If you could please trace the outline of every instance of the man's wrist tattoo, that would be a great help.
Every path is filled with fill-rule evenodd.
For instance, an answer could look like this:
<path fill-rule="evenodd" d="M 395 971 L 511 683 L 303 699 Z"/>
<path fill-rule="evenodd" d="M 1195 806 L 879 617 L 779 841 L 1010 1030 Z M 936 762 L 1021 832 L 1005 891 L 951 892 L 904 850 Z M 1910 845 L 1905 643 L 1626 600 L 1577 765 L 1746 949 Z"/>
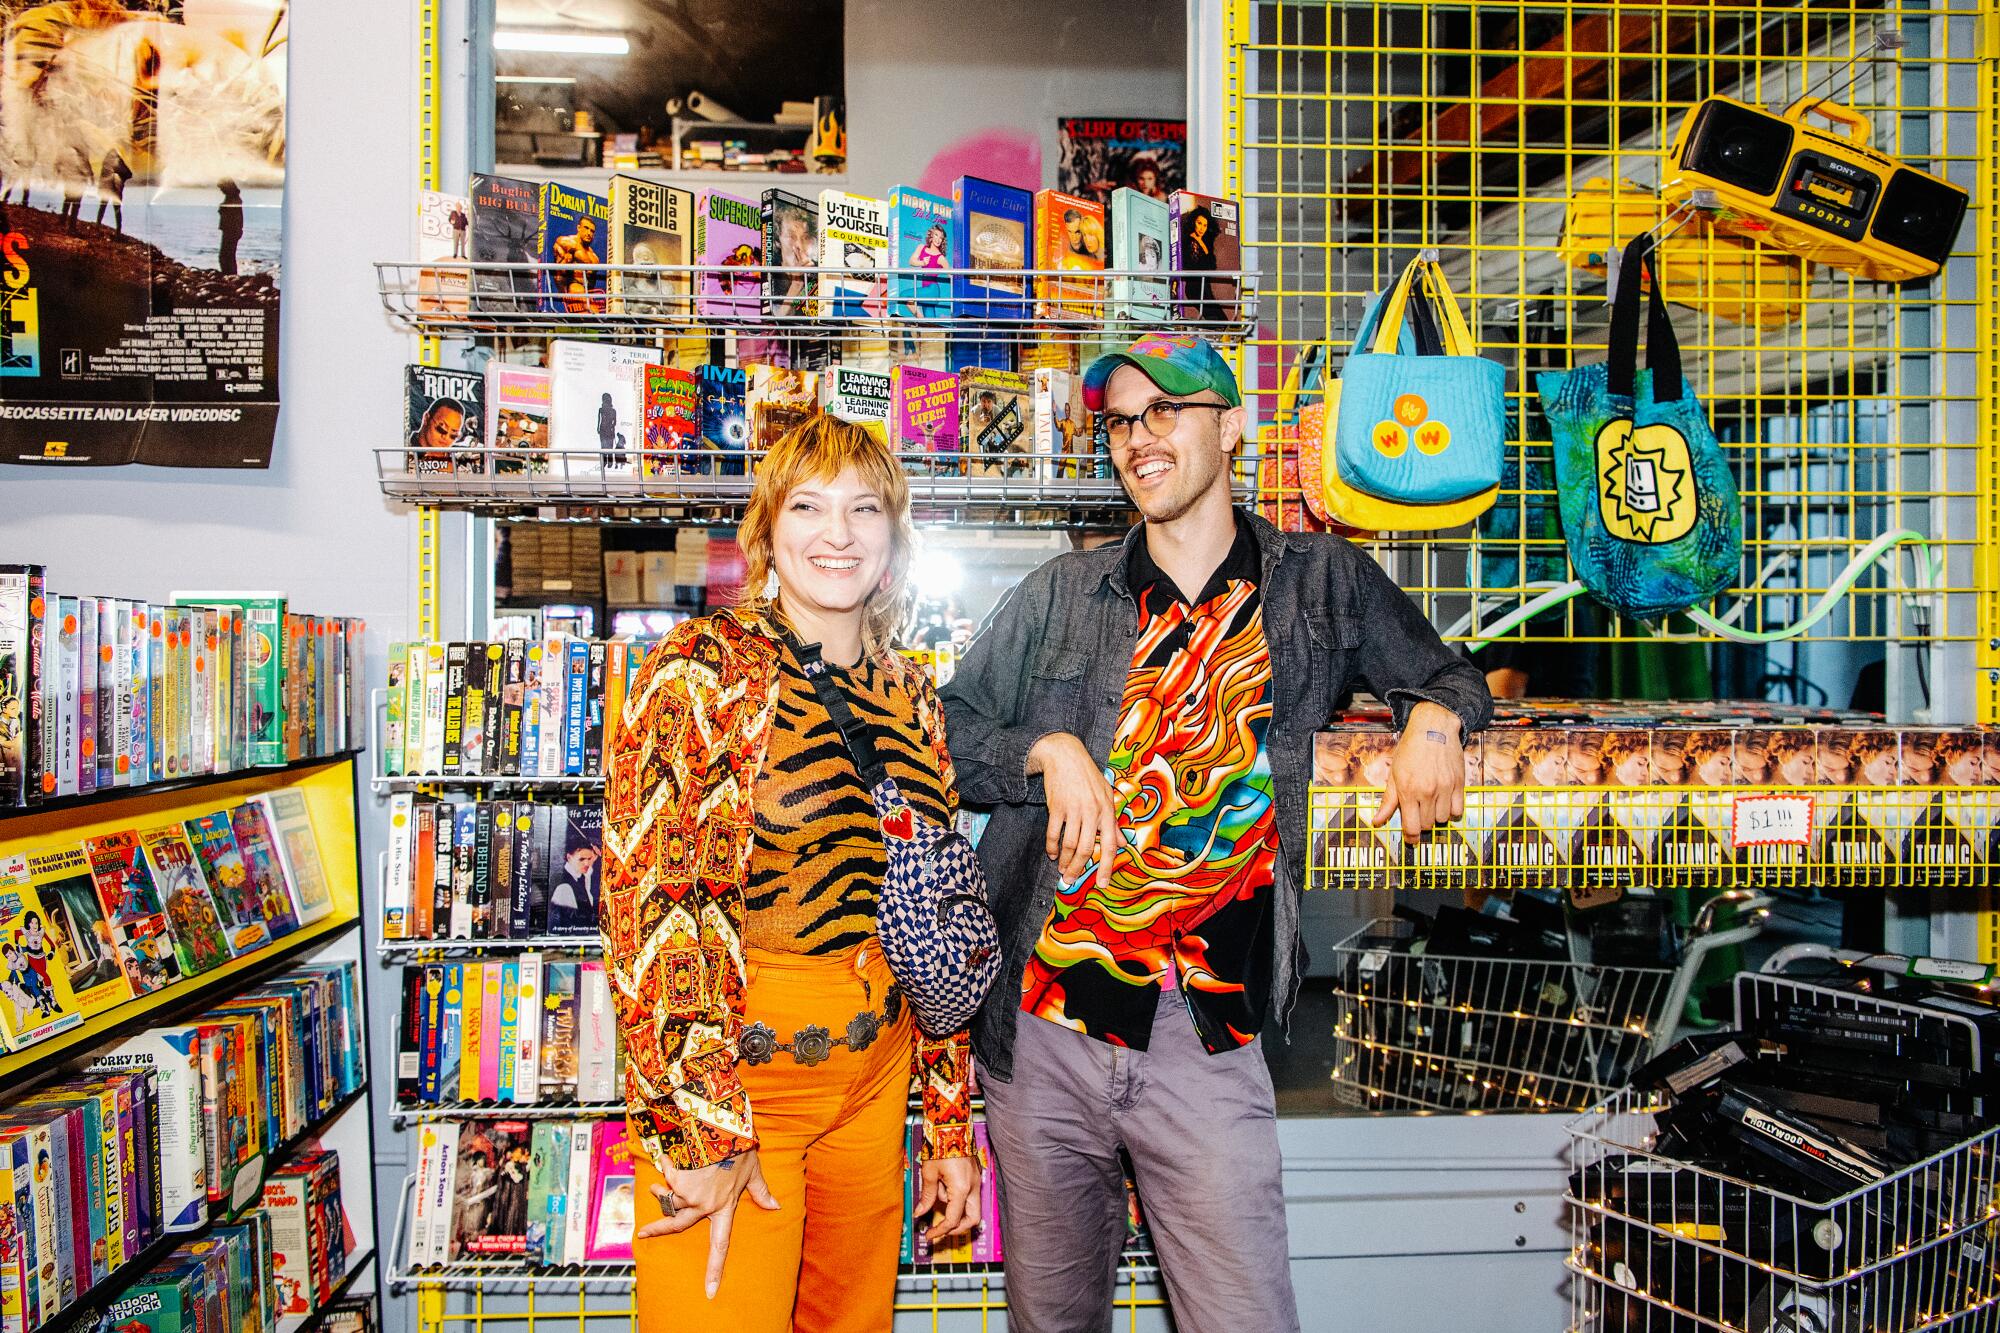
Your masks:
<path fill-rule="evenodd" d="M 1448 744 L 1450 739 L 1446 733 L 1435 729 L 1427 729 L 1424 733 L 1425 738 L 1433 743 Z"/>

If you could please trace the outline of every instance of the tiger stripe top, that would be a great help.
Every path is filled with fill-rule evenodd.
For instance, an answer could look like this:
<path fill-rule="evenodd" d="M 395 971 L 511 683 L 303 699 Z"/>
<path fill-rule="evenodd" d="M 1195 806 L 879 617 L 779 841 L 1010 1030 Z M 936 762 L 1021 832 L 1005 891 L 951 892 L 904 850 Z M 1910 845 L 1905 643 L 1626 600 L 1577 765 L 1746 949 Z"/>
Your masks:
<path fill-rule="evenodd" d="M 821 954 L 842 951 L 875 936 L 876 895 L 887 869 L 887 856 L 871 799 L 852 762 L 841 735 L 791 650 L 783 651 L 778 703 L 763 764 L 758 774 L 755 831 L 746 886 L 745 944 L 777 952 Z M 830 679 L 845 694 L 857 720 L 869 728 L 881 760 L 912 808 L 940 824 L 950 825 L 957 802 L 933 759 L 916 698 L 905 679 L 866 659 L 849 671 L 828 663 Z"/>
<path fill-rule="evenodd" d="M 726 611 L 680 624 L 647 655 L 628 693 L 607 746 L 604 890 L 601 913 L 606 968 L 626 1052 L 625 1095 L 630 1125 L 658 1167 L 699 1168 L 757 1147 L 753 1107 L 736 1068 L 744 1021 L 746 897 L 759 808 L 768 797 L 761 780 L 782 696 L 784 650 L 757 617 Z M 916 1037 L 911 1071 L 923 1104 L 922 1159 L 971 1155 L 969 1040 L 963 1032 L 946 1038 Z M 872 664 L 910 700 L 936 786 L 950 806 L 955 791 L 941 708 L 923 671 L 892 653 Z"/>

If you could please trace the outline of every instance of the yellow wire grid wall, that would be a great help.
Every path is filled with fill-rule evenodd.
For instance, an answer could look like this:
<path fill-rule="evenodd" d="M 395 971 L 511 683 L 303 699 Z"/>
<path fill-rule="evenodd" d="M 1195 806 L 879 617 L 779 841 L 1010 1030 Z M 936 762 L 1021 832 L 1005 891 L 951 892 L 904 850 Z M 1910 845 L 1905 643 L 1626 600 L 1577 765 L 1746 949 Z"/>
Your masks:
<path fill-rule="evenodd" d="M 1236 0 L 1228 8 L 1226 189 L 1245 199 L 1245 267 L 1261 274 L 1260 325 L 1243 353 L 1266 451 L 1291 421 L 1278 392 L 1285 376 L 1324 342 L 1337 375 L 1368 296 L 1387 287 L 1419 248 L 1436 248 L 1483 354 L 1508 368 L 1508 466 L 1496 506 L 1468 529 L 1373 535 L 1375 554 L 1456 641 L 1512 634 L 1597 642 L 1655 635 L 1580 598 L 1558 602 L 1521 629 L 1521 608 L 1572 577 L 1557 519 L 1550 436 L 1533 387 L 1536 372 L 1603 360 L 1608 314 L 1606 253 L 1668 215 L 1659 197 L 1666 148 L 1695 102 L 1722 94 L 1777 111 L 1811 90 L 1868 116 L 1877 149 L 1973 190 L 1973 208 L 1942 274 L 1905 287 L 1869 282 L 1759 245 L 1717 241 L 1706 214 L 1680 220 L 1664 241 L 1665 285 L 1688 373 L 1732 464 L 1742 496 L 1745 548 L 1739 576 L 1699 623 L 1668 626 L 1701 640 L 1799 633 L 1811 640 L 1974 642 L 1986 669 L 1995 659 L 1995 458 L 1993 200 L 1996 190 L 1992 8 L 1975 0 L 1916 5 L 1706 3 L 1593 6 L 1513 0 L 1393 0 L 1370 6 Z M 1982 668 L 1982 715 L 2000 699 Z"/>

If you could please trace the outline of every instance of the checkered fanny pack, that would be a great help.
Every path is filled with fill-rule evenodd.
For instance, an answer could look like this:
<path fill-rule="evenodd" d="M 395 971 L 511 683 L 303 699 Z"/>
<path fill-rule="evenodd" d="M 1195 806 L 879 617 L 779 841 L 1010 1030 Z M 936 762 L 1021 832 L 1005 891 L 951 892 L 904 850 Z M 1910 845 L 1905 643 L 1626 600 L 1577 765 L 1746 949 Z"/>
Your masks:
<path fill-rule="evenodd" d="M 936 1038 L 964 1029 L 996 981 L 1001 962 L 997 925 L 988 905 L 985 880 L 972 845 L 961 834 L 917 812 L 905 800 L 877 754 L 873 739 L 829 676 L 817 646 L 787 638 L 820 701 L 840 731 L 859 775 L 870 791 L 887 852 L 887 868 L 878 897 L 877 930 L 884 957 L 920 1029 Z"/>

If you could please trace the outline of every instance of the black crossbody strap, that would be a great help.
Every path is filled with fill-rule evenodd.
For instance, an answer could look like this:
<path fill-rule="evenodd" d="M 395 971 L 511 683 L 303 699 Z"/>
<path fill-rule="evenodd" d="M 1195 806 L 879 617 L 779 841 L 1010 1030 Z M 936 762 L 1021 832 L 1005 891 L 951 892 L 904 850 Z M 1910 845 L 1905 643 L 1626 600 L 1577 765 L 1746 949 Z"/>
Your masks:
<path fill-rule="evenodd" d="M 872 792 L 887 776 L 886 768 L 881 761 L 869 730 L 855 716 L 844 694 L 832 680 L 818 644 L 805 645 L 787 631 L 785 638 L 814 689 L 819 701 L 840 732 L 856 769 L 866 787 Z"/>

